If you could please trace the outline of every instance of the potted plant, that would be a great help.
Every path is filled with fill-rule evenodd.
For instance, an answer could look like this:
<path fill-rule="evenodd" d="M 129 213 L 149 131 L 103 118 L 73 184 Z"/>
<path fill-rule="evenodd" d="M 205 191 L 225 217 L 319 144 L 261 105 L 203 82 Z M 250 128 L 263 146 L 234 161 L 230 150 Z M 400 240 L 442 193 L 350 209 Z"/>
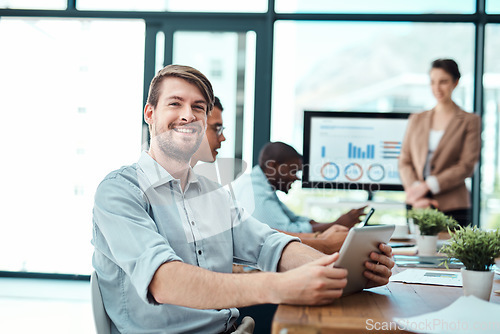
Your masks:
<path fill-rule="evenodd" d="M 493 281 L 494 273 L 491 269 L 495 262 L 495 258 L 500 257 L 500 229 L 493 231 L 486 231 L 476 227 L 469 227 L 463 228 L 461 227 L 452 234 L 450 242 L 442 247 L 440 251 L 447 255 L 446 266 L 451 259 L 458 259 L 464 264 L 465 268 L 461 268 L 464 295 L 473 295 L 489 302 Z"/>
<path fill-rule="evenodd" d="M 436 209 L 427 208 L 425 209 L 414 209 L 409 211 L 408 217 L 412 219 L 414 225 L 418 226 L 419 233 L 417 235 L 416 239 L 419 255 L 428 256 L 432 256 L 436 254 L 437 246 L 438 233 L 450 230 L 455 230 L 459 225 L 453 218 L 448 216 Z"/>

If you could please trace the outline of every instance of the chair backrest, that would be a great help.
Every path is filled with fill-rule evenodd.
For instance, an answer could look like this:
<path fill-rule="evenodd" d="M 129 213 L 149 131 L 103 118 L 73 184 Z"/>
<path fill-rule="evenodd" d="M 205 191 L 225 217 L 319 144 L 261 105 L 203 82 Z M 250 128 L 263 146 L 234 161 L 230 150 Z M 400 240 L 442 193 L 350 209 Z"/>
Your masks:
<path fill-rule="evenodd" d="M 97 275 L 94 270 L 91 275 L 90 283 L 91 287 L 91 301 L 95 326 L 97 334 L 111 334 L 111 321 L 105 310 L 102 300 L 102 297 L 98 283 Z"/>

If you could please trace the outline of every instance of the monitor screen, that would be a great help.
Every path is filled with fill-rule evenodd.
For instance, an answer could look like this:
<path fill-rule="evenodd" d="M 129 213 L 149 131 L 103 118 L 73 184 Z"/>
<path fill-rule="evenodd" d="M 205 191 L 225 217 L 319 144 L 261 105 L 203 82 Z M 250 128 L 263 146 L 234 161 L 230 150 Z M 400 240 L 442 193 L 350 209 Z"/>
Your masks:
<path fill-rule="evenodd" d="M 384 190 L 403 190 L 398 171 L 398 161 L 408 119 L 409 113 L 347 112 L 305 111 L 304 118 L 304 133 L 303 160 L 304 164 L 302 184 L 305 188 L 360 189 L 371 191 Z"/>

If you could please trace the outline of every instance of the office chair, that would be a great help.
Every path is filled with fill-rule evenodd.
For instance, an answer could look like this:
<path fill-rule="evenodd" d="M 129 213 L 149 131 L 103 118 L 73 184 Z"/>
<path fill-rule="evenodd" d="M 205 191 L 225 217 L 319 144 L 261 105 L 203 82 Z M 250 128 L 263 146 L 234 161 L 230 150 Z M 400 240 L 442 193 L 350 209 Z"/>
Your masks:
<path fill-rule="evenodd" d="M 91 275 L 90 281 L 91 289 L 91 301 L 95 326 L 97 334 L 111 334 L 111 321 L 105 310 L 102 300 L 100 289 L 98 283 L 97 273 L 94 270 Z"/>

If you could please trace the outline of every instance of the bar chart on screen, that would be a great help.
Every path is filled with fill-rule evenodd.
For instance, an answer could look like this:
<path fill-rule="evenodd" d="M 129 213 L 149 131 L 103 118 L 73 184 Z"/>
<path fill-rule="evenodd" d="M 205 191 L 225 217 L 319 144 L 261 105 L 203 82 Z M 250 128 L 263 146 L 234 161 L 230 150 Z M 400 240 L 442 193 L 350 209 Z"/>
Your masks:
<path fill-rule="evenodd" d="M 374 159 L 375 157 L 375 145 L 373 144 L 369 144 L 365 145 L 365 150 L 363 150 L 361 146 L 354 145 L 351 141 L 348 144 L 348 158 L 351 159 Z"/>

